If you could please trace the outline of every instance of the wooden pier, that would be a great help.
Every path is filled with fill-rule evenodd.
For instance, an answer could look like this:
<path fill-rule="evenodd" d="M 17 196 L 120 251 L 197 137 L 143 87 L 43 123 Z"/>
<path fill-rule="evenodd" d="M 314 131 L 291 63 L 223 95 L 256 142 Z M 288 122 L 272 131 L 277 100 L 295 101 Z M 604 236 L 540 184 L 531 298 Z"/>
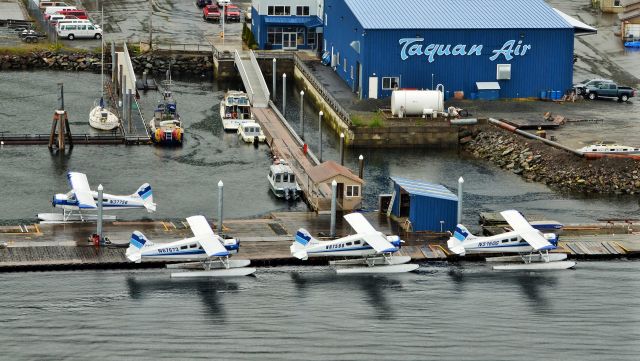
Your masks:
<path fill-rule="evenodd" d="M 104 227 L 105 234 L 113 243 L 109 246 L 96 246 L 88 242 L 88 236 L 95 231 L 95 223 L 51 224 L 26 224 L 0 227 L 0 271 L 8 271 L 42 269 L 133 268 L 163 267 L 166 262 L 132 263 L 127 260 L 124 254 L 132 232 L 136 230 L 143 232 L 154 243 L 168 242 L 191 236 L 191 232 L 186 222 L 182 220 L 167 221 L 124 221 L 107 222 Z M 330 215 L 319 215 L 314 212 L 274 212 L 268 218 L 228 220 L 224 222 L 223 233 L 236 237 L 242 242 L 238 257 L 251 260 L 255 266 L 319 264 L 326 264 L 327 260 L 315 260 L 311 263 L 303 262 L 291 257 L 289 247 L 298 228 L 304 227 L 314 236 L 321 238 L 329 232 Z M 606 233 L 606 229 L 600 229 L 589 235 L 574 235 L 569 232 L 561 238 L 557 252 L 563 252 L 575 259 L 597 259 L 630 258 L 640 256 L 640 235 L 635 233 L 621 234 Z M 404 234 L 398 230 L 397 225 L 379 212 L 364 214 L 374 227 L 387 234 L 399 234 L 406 242 L 398 254 L 412 257 L 413 262 L 473 260 L 480 260 L 487 255 L 461 258 L 450 253 L 445 245 L 448 235 L 442 234 L 438 237 L 423 237 L 418 234 Z M 338 237 L 354 233 L 340 216 L 337 220 Z"/>

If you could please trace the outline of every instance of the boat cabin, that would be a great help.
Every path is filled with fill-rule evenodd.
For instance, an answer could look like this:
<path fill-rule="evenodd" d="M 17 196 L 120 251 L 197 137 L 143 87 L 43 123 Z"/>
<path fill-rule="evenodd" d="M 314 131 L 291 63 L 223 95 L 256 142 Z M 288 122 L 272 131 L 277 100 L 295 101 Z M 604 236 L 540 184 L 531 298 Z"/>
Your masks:
<path fill-rule="evenodd" d="M 229 94 L 225 97 L 224 102 L 224 114 L 226 118 L 235 119 L 251 119 L 251 112 L 249 99 L 245 93 L 239 92 L 236 94 Z"/>

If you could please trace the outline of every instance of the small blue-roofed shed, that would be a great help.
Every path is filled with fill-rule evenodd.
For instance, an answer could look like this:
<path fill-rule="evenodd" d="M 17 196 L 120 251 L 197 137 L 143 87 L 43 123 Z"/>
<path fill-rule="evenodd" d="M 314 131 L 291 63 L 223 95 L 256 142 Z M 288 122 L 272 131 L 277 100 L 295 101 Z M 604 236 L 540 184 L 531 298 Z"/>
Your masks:
<path fill-rule="evenodd" d="M 398 217 L 407 217 L 411 223 L 413 231 L 428 231 L 441 232 L 441 226 L 444 231 L 453 231 L 456 225 L 458 197 L 442 185 L 429 183 L 422 181 L 409 179 L 398 177 L 391 177 L 393 184 L 395 196 L 393 201 L 392 214 Z"/>

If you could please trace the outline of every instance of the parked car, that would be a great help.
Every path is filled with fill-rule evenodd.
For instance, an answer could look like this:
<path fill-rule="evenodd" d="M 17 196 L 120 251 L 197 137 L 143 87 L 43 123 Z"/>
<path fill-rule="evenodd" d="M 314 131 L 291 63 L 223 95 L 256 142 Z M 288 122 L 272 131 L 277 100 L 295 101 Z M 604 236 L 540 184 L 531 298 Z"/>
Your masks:
<path fill-rule="evenodd" d="M 208 5 L 212 5 L 212 0 L 197 0 L 196 3 L 196 5 L 199 7 L 197 8 L 202 8 Z"/>
<path fill-rule="evenodd" d="M 58 13 L 59 11 L 66 10 L 76 10 L 78 9 L 74 6 L 49 6 L 51 7 L 47 7 L 44 11 L 44 15 L 50 14 L 50 15 Z"/>
<path fill-rule="evenodd" d="M 612 82 L 604 82 L 594 86 L 590 86 L 586 87 L 585 92 L 586 97 L 591 100 L 594 100 L 600 97 L 618 98 L 621 101 L 626 101 L 630 98 L 635 96 L 635 89 L 630 87 L 620 86 Z"/>
<path fill-rule="evenodd" d="M 225 11 L 225 19 L 229 21 L 240 21 L 240 9 L 235 5 L 231 4 L 226 6 Z"/>
<path fill-rule="evenodd" d="M 41 11 L 44 11 L 45 8 L 53 6 L 67 6 L 69 5 L 64 2 L 59 2 L 45 1 L 41 1 L 43 2 L 39 2 L 38 6 Z"/>
<path fill-rule="evenodd" d="M 77 19 L 75 16 L 71 15 L 67 15 L 53 14 L 55 15 L 51 15 L 47 20 L 49 23 L 50 24 L 54 26 L 60 21 L 66 20 Z"/>
<path fill-rule="evenodd" d="M 574 84 L 573 87 L 576 91 L 576 94 L 579 95 L 583 94 L 585 91 L 586 87 L 590 86 L 595 87 L 602 83 L 611 83 L 614 81 L 607 79 L 593 78 L 595 79 L 587 79 L 577 84 Z"/>
<path fill-rule="evenodd" d="M 221 17 L 221 13 L 220 10 L 217 5 L 208 5 L 203 8 L 203 19 L 206 21 L 210 21 L 219 22 Z"/>
<path fill-rule="evenodd" d="M 73 40 L 77 38 L 91 38 L 100 39 L 102 36 L 102 29 L 98 25 L 82 23 L 75 24 L 71 23 L 65 23 L 63 24 L 59 24 L 57 28 L 57 34 L 59 37 L 68 38 L 69 40 Z"/>
<path fill-rule="evenodd" d="M 78 19 L 89 19 L 89 17 L 86 11 L 81 9 L 78 9 L 74 10 L 62 10 L 57 12 L 58 14 L 63 15 L 70 15 L 74 16 Z"/>

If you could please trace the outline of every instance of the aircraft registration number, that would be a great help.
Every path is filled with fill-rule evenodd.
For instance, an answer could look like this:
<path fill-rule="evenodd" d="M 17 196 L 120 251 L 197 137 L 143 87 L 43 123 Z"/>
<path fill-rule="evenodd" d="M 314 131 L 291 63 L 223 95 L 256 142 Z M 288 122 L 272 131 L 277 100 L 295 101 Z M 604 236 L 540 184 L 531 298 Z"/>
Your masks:
<path fill-rule="evenodd" d="M 179 248 L 175 247 L 168 247 L 170 248 L 166 248 L 158 249 L 159 254 L 160 253 L 167 253 L 178 252 L 179 250 Z"/>
<path fill-rule="evenodd" d="M 109 200 L 108 203 L 113 204 L 125 205 L 128 204 L 128 201 L 124 200 Z"/>
<path fill-rule="evenodd" d="M 486 247 L 497 246 L 500 242 L 497 240 L 495 241 L 479 242 L 478 246 L 481 247 Z"/>

